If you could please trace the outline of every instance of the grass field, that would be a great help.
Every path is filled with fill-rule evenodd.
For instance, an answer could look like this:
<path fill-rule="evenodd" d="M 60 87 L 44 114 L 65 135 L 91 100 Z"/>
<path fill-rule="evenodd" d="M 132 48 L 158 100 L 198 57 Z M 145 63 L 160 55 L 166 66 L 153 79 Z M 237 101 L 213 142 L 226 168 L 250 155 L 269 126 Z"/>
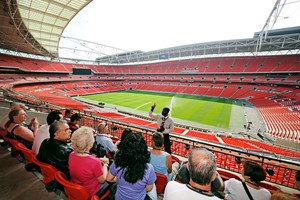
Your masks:
<path fill-rule="evenodd" d="M 232 107 L 232 103 L 239 104 L 239 102 L 229 99 L 224 99 L 211 97 L 195 96 L 178 94 L 156 93 L 152 92 L 136 91 L 123 91 L 121 92 L 115 92 L 98 94 L 85 96 L 81 97 L 81 99 L 85 99 L 92 100 L 98 102 L 103 102 L 108 104 L 130 108 L 136 110 L 141 110 L 147 112 L 149 111 L 151 106 L 154 102 L 158 105 L 155 110 L 156 113 L 161 112 L 163 107 L 168 106 L 171 110 L 170 115 L 175 118 L 207 125 L 226 129 L 230 128 L 230 122 Z M 236 116 L 243 116 L 243 113 L 235 113 Z"/>

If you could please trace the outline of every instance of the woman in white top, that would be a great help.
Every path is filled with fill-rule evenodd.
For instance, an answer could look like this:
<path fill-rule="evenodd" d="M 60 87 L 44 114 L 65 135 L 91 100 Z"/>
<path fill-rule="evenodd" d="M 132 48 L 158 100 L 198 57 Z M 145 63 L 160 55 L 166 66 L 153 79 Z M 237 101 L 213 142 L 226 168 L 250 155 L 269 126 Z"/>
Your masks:
<path fill-rule="evenodd" d="M 243 164 L 242 176 L 251 195 L 253 200 L 270 200 L 271 196 L 271 194 L 267 189 L 259 187 L 259 183 L 264 180 L 265 180 L 266 176 L 266 173 L 262 166 L 254 162 L 250 161 L 244 161 Z M 225 199 L 228 200 L 235 200 L 250 199 L 244 187 L 242 182 L 236 179 L 232 178 L 224 182 L 225 186 Z"/>

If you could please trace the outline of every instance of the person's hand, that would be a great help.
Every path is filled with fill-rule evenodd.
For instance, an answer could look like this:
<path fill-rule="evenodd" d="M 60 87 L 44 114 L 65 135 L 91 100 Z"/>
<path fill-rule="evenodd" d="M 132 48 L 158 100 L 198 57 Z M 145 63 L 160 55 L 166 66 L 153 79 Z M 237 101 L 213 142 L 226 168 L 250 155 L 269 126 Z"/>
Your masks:
<path fill-rule="evenodd" d="M 157 132 L 161 132 L 161 133 L 166 129 L 162 127 L 160 128 L 159 129 L 158 127 Z"/>
<path fill-rule="evenodd" d="M 102 164 L 102 165 L 107 164 L 109 164 L 109 159 L 106 157 L 102 157 L 104 158 L 99 158 Z"/>
<path fill-rule="evenodd" d="M 151 112 L 153 112 L 156 106 L 156 103 L 154 103 L 151 107 Z"/>

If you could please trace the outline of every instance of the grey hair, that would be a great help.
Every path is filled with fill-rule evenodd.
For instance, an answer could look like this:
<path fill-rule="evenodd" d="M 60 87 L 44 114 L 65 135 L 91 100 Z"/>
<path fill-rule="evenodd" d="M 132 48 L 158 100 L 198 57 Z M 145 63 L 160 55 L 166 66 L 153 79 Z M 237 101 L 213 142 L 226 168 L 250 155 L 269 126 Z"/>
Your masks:
<path fill-rule="evenodd" d="M 78 153 L 83 153 L 89 151 L 92 146 L 94 143 L 93 129 L 89 127 L 85 126 L 82 126 L 73 133 L 71 139 L 71 144 L 73 148 L 74 151 Z"/>
<path fill-rule="evenodd" d="M 188 167 L 190 175 L 190 177 L 194 182 L 199 184 L 202 185 L 206 185 L 210 184 L 213 178 L 216 173 L 217 166 L 216 165 L 216 161 L 215 157 L 213 153 L 204 148 L 196 148 L 191 151 L 191 152 L 188 159 Z"/>
<path fill-rule="evenodd" d="M 55 137 L 55 133 L 59 130 L 59 126 L 62 124 L 66 124 L 68 123 L 64 120 L 60 120 L 62 121 L 57 121 L 51 124 L 49 128 L 50 138 L 54 138 Z"/>

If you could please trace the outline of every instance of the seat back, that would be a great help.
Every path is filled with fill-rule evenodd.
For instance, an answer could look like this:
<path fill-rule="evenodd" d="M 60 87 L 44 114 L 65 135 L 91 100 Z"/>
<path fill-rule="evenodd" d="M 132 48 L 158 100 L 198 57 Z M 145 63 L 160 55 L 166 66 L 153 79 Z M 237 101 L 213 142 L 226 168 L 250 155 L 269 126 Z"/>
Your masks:
<path fill-rule="evenodd" d="M 89 193 L 86 189 L 86 188 L 78 184 L 72 182 L 68 180 L 64 173 L 60 171 L 58 171 L 55 173 L 55 177 L 56 181 L 60 183 L 64 188 L 65 194 L 67 195 L 68 199 L 69 200 L 86 200 L 90 199 L 90 197 Z"/>
<path fill-rule="evenodd" d="M 39 161 L 36 157 L 35 155 L 33 158 L 33 162 L 39 166 L 44 179 L 44 183 L 45 185 L 49 183 L 50 182 L 55 180 L 55 173 L 59 170 L 57 169 L 53 166 L 47 163 Z"/>
<path fill-rule="evenodd" d="M 271 194 L 275 193 L 281 190 L 280 187 L 277 186 L 270 183 L 265 182 L 261 182 L 260 181 L 259 186 L 264 188 L 268 190 Z"/>
<path fill-rule="evenodd" d="M 21 151 L 23 153 L 26 163 L 26 165 L 33 163 L 33 158 L 35 155 L 35 153 L 31 150 L 26 147 L 23 143 L 19 142 L 17 142 L 14 147 L 16 148 L 14 149 Z"/>
<path fill-rule="evenodd" d="M 164 193 L 164 190 L 168 182 L 168 181 L 167 177 L 163 174 L 162 174 L 155 172 L 157 178 L 155 183 L 156 185 L 156 189 L 158 194 L 163 193 Z"/>
<path fill-rule="evenodd" d="M 172 160 L 172 164 L 173 163 L 177 162 L 180 163 L 180 159 L 177 157 L 173 155 L 171 155 Z"/>
<path fill-rule="evenodd" d="M 225 181 L 231 178 L 234 178 L 238 180 L 241 180 L 241 177 L 231 172 L 222 170 L 217 170 L 217 171 L 220 175 L 222 177 L 223 181 Z"/>

